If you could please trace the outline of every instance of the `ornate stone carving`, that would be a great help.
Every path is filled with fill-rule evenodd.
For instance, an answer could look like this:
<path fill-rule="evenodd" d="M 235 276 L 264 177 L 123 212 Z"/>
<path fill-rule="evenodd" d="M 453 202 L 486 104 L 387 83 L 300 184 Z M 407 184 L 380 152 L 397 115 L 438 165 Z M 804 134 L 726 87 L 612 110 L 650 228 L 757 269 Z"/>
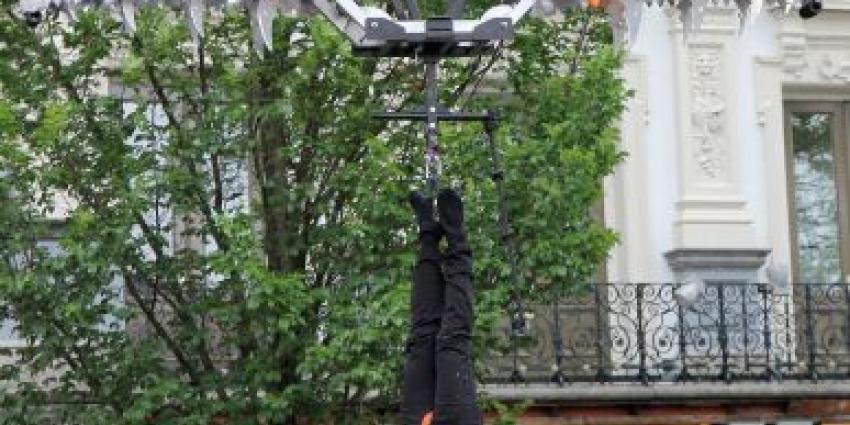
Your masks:
<path fill-rule="evenodd" d="M 722 95 L 721 68 L 720 58 L 715 50 L 701 49 L 694 49 L 690 59 L 691 86 L 693 105 L 691 114 L 693 147 L 695 159 L 703 176 L 713 180 L 720 176 L 723 165 L 723 155 L 721 146 L 724 128 L 726 106 Z"/>
<path fill-rule="evenodd" d="M 843 58 L 836 53 L 829 54 L 825 54 L 821 62 L 819 71 L 821 76 L 830 82 L 839 83 L 850 83 L 850 57 L 845 55 Z"/>
<path fill-rule="evenodd" d="M 806 50 L 804 45 L 785 45 L 783 50 L 782 65 L 783 72 L 788 79 L 799 80 L 803 78 L 804 72 L 808 66 L 808 62 L 806 56 Z"/>

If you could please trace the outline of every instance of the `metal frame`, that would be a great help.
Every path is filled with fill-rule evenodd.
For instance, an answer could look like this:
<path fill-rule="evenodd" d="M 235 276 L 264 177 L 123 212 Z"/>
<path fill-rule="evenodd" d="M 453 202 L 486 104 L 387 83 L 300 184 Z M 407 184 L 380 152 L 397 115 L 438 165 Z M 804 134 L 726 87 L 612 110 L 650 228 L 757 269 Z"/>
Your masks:
<path fill-rule="evenodd" d="M 271 23 L 280 11 L 295 11 L 299 13 L 320 12 L 351 40 L 356 50 L 383 49 L 374 56 L 386 56 L 389 51 L 393 56 L 408 56 L 416 54 L 416 49 L 403 48 L 410 42 L 418 43 L 449 38 L 457 42 L 451 54 L 442 51 L 438 56 L 475 54 L 474 46 L 511 38 L 514 26 L 533 9 L 544 15 L 557 14 L 559 9 L 588 6 L 584 0 L 517 0 L 490 8 L 478 19 L 460 19 L 465 4 L 465 0 L 451 0 L 444 17 L 422 20 L 415 0 L 390 0 L 397 19 L 393 19 L 388 13 L 378 8 L 361 6 L 354 0 L 19 0 L 18 11 L 35 26 L 42 18 L 43 12 L 49 9 L 64 10 L 73 20 L 77 8 L 94 6 L 112 8 L 122 19 L 128 32 L 135 29 L 134 17 L 137 6 L 147 3 L 159 3 L 184 9 L 194 38 L 203 36 L 203 11 L 205 7 L 219 8 L 240 5 L 249 9 L 256 48 L 260 51 L 271 48 Z M 606 9 L 616 39 L 635 41 L 640 24 L 643 4 L 676 7 L 686 31 L 699 29 L 706 0 L 606 0 L 594 6 Z M 746 17 L 760 13 L 763 6 L 780 9 L 786 12 L 799 10 L 804 18 L 818 14 L 820 0 L 769 0 L 765 2 L 738 2 L 742 27 L 746 22 Z"/>
<path fill-rule="evenodd" d="M 241 0 L 249 11 L 258 48 L 271 48 L 271 23 L 281 10 L 318 11 L 334 24 L 352 43 L 355 49 L 371 49 L 383 47 L 396 52 L 398 44 L 441 41 L 465 42 L 467 48 L 479 44 L 486 44 L 511 38 L 513 34 L 513 26 L 532 9 L 537 0 L 520 0 L 513 5 L 498 5 L 488 10 L 478 19 L 466 20 L 458 19 L 466 1 L 452 0 L 444 17 L 422 20 L 414 0 L 392 0 L 397 13 L 402 19 L 395 19 L 382 9 L 360 5 L 354 0 Z M 208 7 L 225 7 L 232 4 L 227 0 L 186 0 L 182 2 L 175 0 L 19 0 L 18 10 L 25 15 L 39 15 L 51 8 L 66 11 L 72 18 L 79 7 L 102 6 L 114 9 L 119 13 L 128 31 L 135 31 L 135 13 L 137 6 L 147 3 L 183 4 L 194 37 L 203 36 L 203 8 Z"/>
<path fill-rule="evenodd" d="M 389 112 L 377 114 L 375 118 L 397 120 L 417 120 L 425 122 L 426 158 L 426 178 L 432 188 L 436 188 L 441 170 L 437 132 L 438 121 L 486 121 L 488 117 L 481 114 L 451 112 L 439 104 L 437 82 L 440 59 L 478 55 L 495 50 L 496 43 L 512 39 L 514 35 L 514 25 L 533 8 L 538 0 L 519 0 L 512 4 L 501 4 L 488 9 L 479 19 L 458 19 L 462 13 L 466 0 L 451 0 L 444 16 L 422 19 L 415 0 L 391 0 L 396 13 L 401 19 L 395 19 L 382 9 L 360 5 L 354 0 L 242 0 L 248 8 L 255 45 L 260 52 L 272 46 L 272 22 L 282 7 L 300 11 L 306 4 L 314 7 L 336 26 L 350 40 L 355 53 L 366 56 L 381 57 L 404 57 L 421 58 L 425 64 L 426 102 L 419 110 L 404 112 Z M 73 17 L 75 8 L 92 4 L 99 0 L 19 0 L 20 13 L 40 19 L 42 11 L 53 8 L 63 9 Z M 165 2 L 178 0 L 102 0 L 106 6 L 116 8 L 129 32 L 135 31 L 135 10 L 138 2 Z M 203 12 L 205 0 L 183 0 L 187 18 L 194 38 L 203 37 Z M 206 0 L 219 2 L 222 7 L 228 4 L 228 0 Z"/>
<path fill-rule="evenodd" d="M 405 8 L 396 0 L 394 4 L 401 16 L 408 19 L 394 19 L 385 11 L 372 7 L 362 7 L 352 0 L 313 0 L 314 5 L 358 46 L 365 42 L 367 43 L 400 41 L 415 42 L 431 39 L 443 39 L 450 37 L 455 40 L 486 42 L 510 38 L 513 26 L 530 11 L 536 0 L 521 0 L 513 6 L 501 5 L 489 9 L 477 20 L 458 20 L 465 1 L 452 0 L 445 17 L 422 20 L 415 2 L 408 0 Z M 354 23 L 358 27 L 356 32 L 349 31 Z M 365 39 L 361 37 L 362 31 L 366 33 Z"/>
<path fill-rule="evenodd" d="M 451 0 L 444 15 L 422 20 L 414 0 L 406 0 L 406 6 L 399 0 L 393 2 L 397 15 L 408 19 L 395 20 L 385 11 L 369 7 L 359 7 L 351 0 L 334 0 L 358 27 L 356 36 L 346 32 L 353 44 L 356 54 L 379 57 L 404 57 L 421 58 L 424 64 L 425 80 L 425 103 L 417 111 L 391 111 L 375 114 L 376 119 L 392 120 L 423 121 L 425 125 L 425 173 L 427 187 L 432 191 L 438 188 L 442 169 L 438 139 L 438 125 L 440 121 L 470 121 L 489 122 L 494 121 L 492 115 L 466 112 L 452 112 L 440 104 L 438 96 L 438 73 L 440 59 L 477 55 L 493 50 L 496 43 L 512 39 L 514 35 L 514 26 L 535 4 L 537 0 L 521 0 L 513 5 L 500 5 L 490 8 L 477 20 L 457 19 L 462 13 L 465 0 Z"/>

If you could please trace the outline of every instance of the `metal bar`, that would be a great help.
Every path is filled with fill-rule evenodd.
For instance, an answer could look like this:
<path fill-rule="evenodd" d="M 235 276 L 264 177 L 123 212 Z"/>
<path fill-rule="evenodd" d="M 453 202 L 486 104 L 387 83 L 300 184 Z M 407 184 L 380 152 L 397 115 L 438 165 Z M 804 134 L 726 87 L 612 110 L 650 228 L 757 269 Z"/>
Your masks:
<path fill-rule="evenodd" d="M 337 6 L 342 10 L 352 19 L 359 24 L 359 26 L 365 28 L 366 24 L 366 15 L 363 9 L 353 0 L 334 0 Z"/>
<path fill-rule="evenodd" d="M 392 0 L 393 7 L 397 14 L 399 18 L 406 20 L 410 19 L 409 13 L 405 6 L 401 0 Z"/>
<path fill-rule="evenodd" d="M 519 365 L 519 359 L 517 339 L 514 335 L 511 336 L 512 362 L 513 369 L 509 381 L 515 383 L 519 383 L 524 382 L 524 378 L 520 370 Z"/>
<path fill-rule="evenodd" d="M 770 290 L 767 285 L 761 284 L 759 286 L 759 290 L 762 296 L 763 319 L 763 334 L 765 350 L 765 376 L 768 381 L 773 380 L 775 373 L 771 365 L 771 355 L 772 347 L 769 309 L 770 309 L 769 299 L 768 297 Z"/>
<path fill-rule="evenodd" d="M 505 175 L 501 165 L 501 157 L 496 145 L 495 132 L 499 123 L 494 113 L 487 111 L 488 119 L 484 121 L 485 137 L 488 143 L 491 157 L 492 173 L 491 177 L 496 189 L 499 209 L 498 214 L 498 220 L 501 243 L 510 266 L 512 282 L 510 297 L 509 313 L 511 314 L 512 340 L 518 335 L 527 333 L 524 317 L 522 315 L 525 309 L 520 288 L 522 283 L 519 273 L 517 250 L 512 235 L 506 194 L 503 185 Z"/>
<path fill-rule="evenodd" d="M 847 347 L 846 350 L 846 354 L 850 357 L 850 288 L 846 284 L 842 286 L 844 290 L 845 312 L 845 326 L 844 333 L 845 343 Z M 850 377 L 850 368 L 845 373 Z"/>
<path fill-rule="evenodd" d="M 553 346 L 555 358 L 555 370 L 552 377 L 552 381 L 559 385 L 563 385 L 565 381 L 565 376 L 561 368 L 564 351 L 564 346 L 561 329 L 560 316 L 560 289 L 559 285 L 553 285 L 552 309 L 553 321 Z"/>
<path fill-rule="evenodd" d="M 791 364 L 792 356 L 792 351 L 788 348 L 791 347 L 791 307 L 790 302 L 786 299 L 784 306 L 785 321 L 784 325 L 785 331 L 784 335 L 785 339 L 785 361 L 783 366 Z M 781 370 L 780 372 L 780 378 L 781 376 Z"/>
<path fill-rule="evenodd" d="M 452 0 L 446 12 L 446 15 L 454 19 L 458 19 L 461 17 L 465 4 L 465 0 Z"/>
<path fill-rule="evenodd" d="M 602 329 L 603 323 L 603 309 L 605 309 L 601 295 L 601 291 L 603 287 L 607 290 L 607 286 L 603 285 L 595 284 L 593 288 L 594 292 L 594 298 L 596 317 L 596 323 L 595 327 L 596 331 L 596 341 L 597 363 L 598 361 L 596 378 L 598 382 L 603 382 L 607 380 L 608 374 L 605 368 L 605 345 L 604 345 Z"/>
<path fill-rule="evenodd" d="M 648 372 L 646 366 L 647 361 L 646 344 L 646 334 L 643 321 L 643 294 L 644 284 L 637 284 L 636 300 L 637 314 L 639 362 L 639 377 L 642 383 L 646 385 L 648 384 Z"/>
<path fill-rule="evenodd" d="M 407 111 L 399 112 L 381 112 L 372 114 L 372 118 L 376 119 L 385 120 L 416 121 L 428 122 L 432 115 L 437 121 L 456 122 L 485 122 L 492 118 L 490 115 L 485 113 L 463 112 L 443 112 L 439 111 L 434 114 L 429 114 L 425 112 Z"/>
<path fill-rule="evenodd" d="M 515 25 L 523 16 L 525 16 L 534 5 L 537 0 L 521 0 L 517 5 L 513 7 L 510 17 Z"/>
<path fill-rule="evenodd" d="M 729 360 L 728 337 L 726 324 L 725 307 L 725 285 L 721 284 L 717 284 L 718 292 L 719 322 L 719 326 L 718 339 L 720 344 L 722 357 L 721 379 L 731 382 L 731 377 L 729 367 Z"/>
<path fill-rule="evenodd" d="M 313 5 L 321 11 L 323 15 L 335 25 L 339 31 L 345 34 L 351 41 L 355 47 L 362 45 L 365 34 L 365 29 L 364 24 L 359 23 L 354 17 L 340 10 L 337 4 L 331 0 L 312 0 Z"/>
<path fill-rule="evenodd" d="M 421 15 L 418 7 L 417 0 L 406 0 L 406 2 L 408 6 L 408 15 L 410 19 L 421 19 Z"/>
<path fill-rule="evenodd" d="M 750 370 L 749 336 L 749 325 L 747 305 L 747 285 L 740 285 L 741 295 L 742 319 L 742 325 L 744 348 L 744 371 L 749 372 Z"/>
<path fill-rule="evenodd" d="M 425 156 L 427 184 L 432 193 L 435 193 L 439 186 L 439 180 L 441 176 L 442 168 L 438 142 L 438 121 L 437 117 L 438 99 L 437 74 L 438 70 L 438 63 L 436 59 L 432 59 L 425 62 L 425 108 L 426 126 L 425 131 L 426 147 Z"/>
<path fill-rule="evenodd" d="M 683 381 L 689 379 L 690 375 L 688 370 L 687 355 L 687 338 L 685 330 L 685 325 L 684 308 L 681 303 L 677 303 L 679 340 L 679 354 L 681 362 L 681 368 L 678 380 Z"/>
<path fill-rule="evenodd" d="M 813 322 L 811 286 L 809 283 L 804 286 L 805 300 L 805 306 L 806 334 L 808 354 L 808 367 L 809 377 L 813 380 L 817 380 L 816 361 L 816 351 L 817 347 L 814 332 L 814 326 Z"/>
<path fill-rule="evenodd" d="M 483 55 L 491 54 L 496 50 L 493 44 L 477 42 L 461 42 L 452 44 L 442 43 L 395 43 L 377 42 L 370 39 L 370 44 L 360 43 L 362 44 L 352 46 L 352 51 L 356 56 L 389 58 L 394 57 L 422 58 L 427 57 L 435 57 L 441 54 L 443 58 L 472 57 Z"/>

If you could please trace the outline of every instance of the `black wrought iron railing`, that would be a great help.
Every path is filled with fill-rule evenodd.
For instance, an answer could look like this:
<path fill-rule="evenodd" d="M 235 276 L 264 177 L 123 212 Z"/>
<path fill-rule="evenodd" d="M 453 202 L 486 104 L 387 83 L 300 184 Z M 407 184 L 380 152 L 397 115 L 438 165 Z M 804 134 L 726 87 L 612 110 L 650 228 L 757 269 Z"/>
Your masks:
<path fill-rule="evenodd" d="M 553 382 L 563 384 L 574 382 L 650 382 L 773 380 L 825 380 L 850 378 L 850 286 L 841 284 L 794 284 L 781 289 L 768 284 L 714 282 L 690 287 L 692 297 L 683 296 L 687 291 L 681 284 L 617 283 L 571 286 L 568 291 L 553 292 L 548 303 L 538 305 L 529 313 L 529 335 L 514 337 L 506 353 L 488 361 L 484 377 L 487 382 Z"/>

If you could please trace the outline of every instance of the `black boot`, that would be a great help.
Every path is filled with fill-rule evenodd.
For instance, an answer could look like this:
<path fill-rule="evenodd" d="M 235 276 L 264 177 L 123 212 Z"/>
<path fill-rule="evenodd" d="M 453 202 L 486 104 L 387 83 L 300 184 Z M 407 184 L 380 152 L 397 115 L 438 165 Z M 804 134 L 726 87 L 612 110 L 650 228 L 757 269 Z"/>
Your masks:
<path fill-rule="evenodd" d="M 439 249 L 439 241 L 443 234 L 443 230 L 439 223 L 435 220 L 433 199 L 425 196 L 419 192 L 412 192 L 409 197 L 410 203 L 415 213 L 417 222 L 419 228 L 420 248 L 419 258 L 429 260 L 439 260 L 441 256 Z"/>
<path fill-rule="evenodd" d="M 470 249 L 467 240 L 464 225 L 464 221 L 463 202 L 458 193 L 452 189 L 443 189 L 438 195 L 438 207 L 441 227 L 446 236 L 448 247 L 447 254 L 451 256 L 470 256 Z"/>

